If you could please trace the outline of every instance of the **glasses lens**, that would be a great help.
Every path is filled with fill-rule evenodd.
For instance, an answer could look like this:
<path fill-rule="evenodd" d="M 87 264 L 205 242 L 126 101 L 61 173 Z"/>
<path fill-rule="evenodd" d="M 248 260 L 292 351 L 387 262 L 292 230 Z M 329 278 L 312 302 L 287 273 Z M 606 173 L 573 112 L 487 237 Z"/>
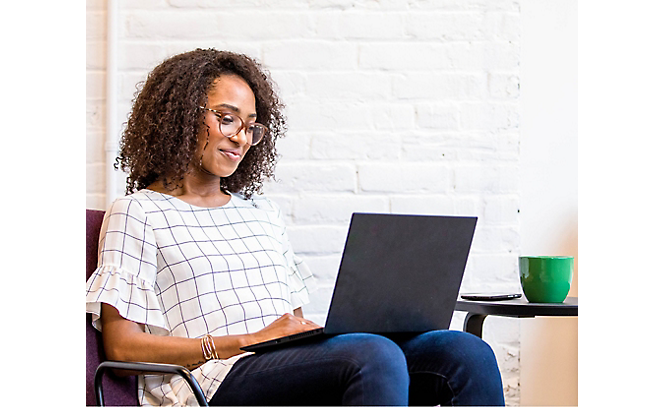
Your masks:
<path fill-rule="evenodd" d="M 220 129 L 222 134 L 228 137 L 234 136 L 238 131 L 242 124 L 241 120 L 237 117 L 233 115 L 227 114 L 221 118 L 220 123 Z"/>
<path fill-rule="evenodd" d="M 252 137 L 251 138 L 251 144 L 254 145 L 258 144 L 260 142 L 267 131 L 267 130 L 264 126 L 255 123 L 248 126 L 247 135 Z"/>
<path fill-rule="evenodd" d="M 220 120 L 220 130 L 223 135 L 227 137 L 232 137 L 239 133 L 243 123 L 239 117 L 231 114 L 224 114 Z M 266 133 L 268 129 L 264 126 L 256 123 L 251 123 L 246 129 L 246 136 L 250 141 L 252 145 L 258 144 Z"/>

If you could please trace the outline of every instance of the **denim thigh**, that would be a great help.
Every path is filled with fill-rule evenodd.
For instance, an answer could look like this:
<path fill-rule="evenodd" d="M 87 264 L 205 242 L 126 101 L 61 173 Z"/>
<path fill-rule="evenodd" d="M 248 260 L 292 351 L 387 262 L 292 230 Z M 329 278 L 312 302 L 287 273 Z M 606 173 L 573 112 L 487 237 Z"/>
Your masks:
<path fill-rule="evenodd" d="M 449 330 L 438 330 L 416 335 L 395 336 L 391 337 L 402 349 L 406 357 L 411 380 L 410 384 L 409 405 L 505 405 L 501 377 L 495 356 L 490 346 L 480 338 L 464 332 Z"/>
<path fill-rule="evenodd" d="M 237 361 L 210 401 L 210 405 L 406 405 L 408 401 L 408 389 L 409 381 L 406 360 L 402 351 L 394 342 L 382 336 L 369 334 L 344 334 L 309 343 L 245 357 Z"/>

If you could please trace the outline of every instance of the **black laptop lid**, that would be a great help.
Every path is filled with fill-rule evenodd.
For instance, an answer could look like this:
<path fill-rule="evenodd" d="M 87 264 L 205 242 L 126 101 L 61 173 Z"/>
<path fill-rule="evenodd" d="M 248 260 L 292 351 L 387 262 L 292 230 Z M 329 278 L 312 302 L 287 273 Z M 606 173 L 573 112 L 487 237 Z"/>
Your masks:
<path fill-rule="evenodd" d="M 423 332 L 428 330 L 449 328 L 477 221 L 477 217 L 377 214 L 354 213 L 352 218 L 325 328 L 327 334 L 358 332 L 384 333 L 399 332 Z"/>

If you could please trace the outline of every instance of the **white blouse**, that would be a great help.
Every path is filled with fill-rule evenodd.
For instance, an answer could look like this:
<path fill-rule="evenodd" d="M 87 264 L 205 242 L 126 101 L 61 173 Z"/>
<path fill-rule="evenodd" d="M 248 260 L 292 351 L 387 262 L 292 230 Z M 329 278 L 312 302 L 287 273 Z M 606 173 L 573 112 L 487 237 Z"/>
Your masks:
<path fill-rule="evenodd" d="M 316 289 L 313 275 L 302 261 L 292 251 L 278 207 L 269 199 L 256 197 L 249 200 L 235 193 L 223 207 L 207 208 L 194 206 L 172 196 L 149 190 L 142 190 L 130 195 L 117 199 L 106 212 L 100 234 L 98 267 L 87 282 L 86 310 L 92 314 L 93 325 L 101 331 L 100 315 L 101 303 L 106 303 L 116 308 L 123 318 L 145 325 L 145 331 L 155 335 L 200 338 L 207 334 L 215 336 L 252 333 L 265 327 L 281 316 L 309 302 L 309 293 Z M 142 405 L 196 405 L 195 399 L 187 384 L 177 375 L 139 375 L 139 400 Z M 209 401 L 235 362 L 251 353 L 245 353 L 226 360 L 211 360 L 192 371 Z"/>

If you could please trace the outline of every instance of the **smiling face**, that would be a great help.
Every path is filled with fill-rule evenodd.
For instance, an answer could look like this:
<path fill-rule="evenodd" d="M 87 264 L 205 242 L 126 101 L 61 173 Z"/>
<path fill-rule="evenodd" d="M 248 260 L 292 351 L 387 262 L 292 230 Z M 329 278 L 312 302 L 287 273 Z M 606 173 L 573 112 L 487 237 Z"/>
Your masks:
<path fill-rule="evenodd" d="M 251 146 L 243 129 L 236 135 L 230 138 L 221 134 L 219 124 L 222 119 L 217 113 L 205 110 L 204 117 L 205 126 L 203 126 L 199 134 L 199 143 L 197 155 L 197 161 L 201 156 L 202 171 L 220 177 L 227 177 L 233 174 Z M 245 80 L 238 76 L 229 74 L 217 78 L 208 93 L 208 98 L 206 107 L 224 113 L 230 113 L 239 117 L 246 123 L 254 122 L 256 118 L 256 110 L 254 94 Z"/>

